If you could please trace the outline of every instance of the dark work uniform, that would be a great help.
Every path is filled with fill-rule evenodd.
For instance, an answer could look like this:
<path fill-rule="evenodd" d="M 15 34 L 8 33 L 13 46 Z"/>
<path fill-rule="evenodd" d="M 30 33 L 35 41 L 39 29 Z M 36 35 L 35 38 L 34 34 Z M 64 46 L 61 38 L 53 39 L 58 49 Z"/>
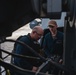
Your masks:
<path fill-rule="evenodd" d="M 39 67 L 41 64 L 42 63 L 36 60 L 32 59 L 25 58 L 27 59 L 15 57 L 14 59 L 14 63 L 15 65 L 20 67 L 24 69 L 32 70 L 33 66 Z M 37 41 L 32 39 L 29 34 L 28 35 L 21 37 L 19 41 L 23 42 L 29 46 L 37 52 L 39 53 L 40 46 L 38 42 Z M 22 55 L 27 56 L 37 57 L 35 54 L 30 51 L 28 47 L 23 47 L 22 45 L 18 44 L 17 44 L 16 48 L 15 53 Z"/>
<path fill-rule="evenodd" d="M 59 58 L 60 60 L 63 56 L 63 33 L 59 31 L 57 31 L 57 35 L 54 37 L 52 37 L 52 34 L 50 32 L 45 35 L 43 45 L 44 51 L 46 55 L 47 58 L 50 58 L 57 62 L 59 61 Z M 52 70 L 50 67 L 51 71 L 48 73 L 52 73 L 57 75 L 59 70 L 57 69 L 59 68 L 55 68 L 56 67 L 52 66 Z M 53 69 L 54 68 L 54 71 Z"/>
<path fill-rule="evenodd" d="M 44 51 L 47 57 L 51 57 L 53 55 L 60 55 L 60 57 L 63 53 L 63 33 L 58 31 L 56 37 L 53 38 L 51 33 L 50 32 L 46 34 L 44 40 L 43 45 Z"/>

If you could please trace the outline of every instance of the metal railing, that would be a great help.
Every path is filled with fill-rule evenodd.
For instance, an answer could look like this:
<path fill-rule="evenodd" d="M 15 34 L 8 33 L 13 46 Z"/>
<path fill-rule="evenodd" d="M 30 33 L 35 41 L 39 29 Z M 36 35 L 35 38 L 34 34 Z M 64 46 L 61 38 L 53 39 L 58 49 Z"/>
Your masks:
<path fill-rule="evenodd" d="M 12 71 L 17 72 L 27 75 L 36 75 L 34 74 L 39 75 L 45 75 L 45 73 L 41 73 L 40 71 L 45 68 L 43 67 L 46 66 L 48 63 L 49 63 L 64 71 L 65 72 L 69 73 L 67 74 L 70 75 L 75 75 L 76 73 L 76 72 L 69 69 L 64 66 L 66 65 L 62 65 L 58 63 L 57 63 L 54 61 L 50 59 L 50 60 L 43 57 L 36 52 L 34 51 L 36 50 L 34 50 L 26 44 L 22 42 L 9 39 L 7 39 L 2 42 L 16 42 L 24 46 L 25 47 L 26 46 L 30 49 L 31 53 L 34 53 L 37 57 L 38 55 L 38 58 L 25 56 L 12 53 L 5 51 L 7 50 L 0 49 L 1 52 L 4 52 L 8 54 L 7 56 L 2 59 L 0 57 L 0 65 L 4 67 L 6 71 L 7 69 L 12 70 L 14 70 Z M 6 58 L 10 55 L 16 57 L 25 58 L 23 59 L 28 58 L 40 59 L 38 60 L 42 59 L 41 60 L 44 64 L 45 65 L 42 64 L 37 72 L 38 73 L 31 72 L 33 71 L 25 70 L 10 63 L 7 63 L 2 60 Z M 49 61 L 48 62 L 48 60 L 49 60 Z M 46 63 L 47 61 L 47 64 Z M 49 74 L 48 73 L 48 75 L 49 75 Z"/>

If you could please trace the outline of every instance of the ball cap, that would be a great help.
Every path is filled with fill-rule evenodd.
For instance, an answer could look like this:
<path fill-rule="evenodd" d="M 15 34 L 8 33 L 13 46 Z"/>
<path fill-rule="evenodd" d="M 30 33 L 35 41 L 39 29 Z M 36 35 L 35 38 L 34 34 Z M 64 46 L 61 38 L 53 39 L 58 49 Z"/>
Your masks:
<path fill-rule="evenodd" d="M 48 24 L 49 28 L 51 26 L 56 26 L 57 25 L 56 21 L 52 20 L 51 21 L 50 20 Z"/>

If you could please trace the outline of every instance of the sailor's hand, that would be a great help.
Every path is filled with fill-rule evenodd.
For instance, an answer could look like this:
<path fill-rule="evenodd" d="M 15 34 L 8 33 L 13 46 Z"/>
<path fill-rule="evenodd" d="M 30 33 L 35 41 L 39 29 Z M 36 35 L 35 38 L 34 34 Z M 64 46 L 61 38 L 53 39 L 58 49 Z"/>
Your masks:
<path fill-rule="evenodd" d="M 38 70 L 38 67 L 33 66 L 32 71 L 35 72 Z"/>
<path fill-rule="evenodd" d="M 61 63 L 62 65 L 63 61 L 62 58 L 61 60 L 60 58 L 59 63 Z"/>

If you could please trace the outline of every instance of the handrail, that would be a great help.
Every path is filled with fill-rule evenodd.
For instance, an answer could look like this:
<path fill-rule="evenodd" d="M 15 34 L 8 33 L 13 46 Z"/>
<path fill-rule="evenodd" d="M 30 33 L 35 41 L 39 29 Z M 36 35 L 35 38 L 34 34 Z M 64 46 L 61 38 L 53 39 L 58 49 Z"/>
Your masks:
<path fill-rule="evenodd" d="M 43 57 L 44 56 L 39 55 L 36 51 L 35 53 L 35 50 L 34 50 L 26 44 L 20 41 L 16 41 L 11 39 L 6 39 L 5 42 L 16 42 L 23 45 L 24 47 L 27 46 L 30 50 L 30 51 L 40 58 L 43 62 L 46 62 L 48 60 Z M 71 70 L 72 69 L 70 69 L 66 67 L 64 66 L 66 65 L 62 65 L 53 61 L 53 60 L 48 61 L 53 65 L 66 72 L 70 74 L 74 74 L 72 75 L 76 74 L 76 72 Z"/>
<path fill-rule="evenodd" d="M 14 72 L 23 74 L 28 75 L 35 75 L 35 72 L 33 72 L 30 70 L 23 69 L 19 67 L 9 63 L 4 62 L 0 57 L 0 65 L 10 70 L 10 71 L 14 71 L 12 72 L 16 73 Z M 38 75 L 45 75 L 45 73 L 43 73 L 39 72 Z M 50 75 L 49 73 L 48 75 Z"/>
<path fill-rule="evenodd" d="M 39 54 L 33 49 L 29 46 L 23 42 L 17 40 L 17 41 L 10 39 L 5 39 L 5 42 L 16 42 L 24 46 L 24 47 L 28 47 L 31 52 L 37 56 L 41 58 L 40 59 L 44 62 L 47 60 Z"/>
<path fill-rule="evenodd" d="M 24 59 L 28 58 L 37 59 L 41 59 L 37 57 L 27 56 L 22 55 L 14 53 L 9 52 L 2 49 L 0 49 L 0 51 L 6 53 L 15 57 L 24 58 Z"/>

